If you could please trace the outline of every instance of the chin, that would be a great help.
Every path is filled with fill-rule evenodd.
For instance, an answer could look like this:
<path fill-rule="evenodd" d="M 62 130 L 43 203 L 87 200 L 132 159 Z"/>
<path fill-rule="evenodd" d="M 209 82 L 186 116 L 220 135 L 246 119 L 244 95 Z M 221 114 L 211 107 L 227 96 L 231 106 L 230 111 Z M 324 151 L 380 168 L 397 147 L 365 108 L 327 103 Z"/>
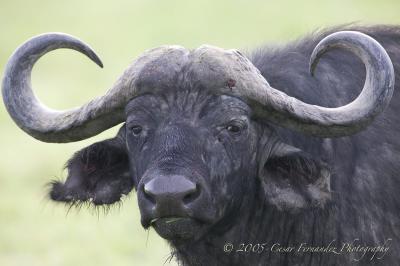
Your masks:
<path fill-rule="evenodd" d="M 204 223 L 192 218 L 172 217 L 166 217 L 162 218 L 154 219 L 151 224 L 157 233 L 163 238 L 170 241 L 175 243 L 188 242 L 197 240 L 203 236 L 206 231 L 208 226 Z"/>

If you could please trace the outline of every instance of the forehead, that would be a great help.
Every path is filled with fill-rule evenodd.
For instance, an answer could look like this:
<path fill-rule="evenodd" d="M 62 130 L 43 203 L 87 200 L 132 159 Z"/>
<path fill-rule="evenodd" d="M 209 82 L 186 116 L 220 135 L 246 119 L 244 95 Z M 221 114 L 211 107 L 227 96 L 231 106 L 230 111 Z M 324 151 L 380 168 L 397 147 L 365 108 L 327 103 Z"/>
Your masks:
<path fill-rule="evenodd" d="M 128 81 L 131 88 L 135 88 L 136 95 L 161 91 L 194 88 L 195 89 L 210 90 L 214 92 L 239 96 L 249 85 L 258 87 L 257 79 L 259 75 L 258 71 L 246 57 L 236 50 L 227 50 L 212 46 L 204 45 L 194 50 L 189 50 L 179 46 L 162 46 L 146 52 L 135 61 L 124 76 L 130 77 Z"/>
<path fill-rule="evenodd" d="M 147 93 L 136 97 L 129 101 L 125 109 L 127 115 L 138 112 L 166 114 L 167 113 L 182 113 L 190 116 L 194 114 L 202 116 L 209 114 L 214 114 L 215 112 L 229 114 L 235 114 L 250 115 L 252 109 L 243 101 L 235 96 L 220 94 L 213 94 L 201 89 L 179 89 L 177 90 L 170 90 L 157 93 Z"/>
<path fill-rule="evenodd" d="M 246 103 L 236 92 L 243 89 L 245 79 L 241 74 L 252 64 L 236 50 L 226 50 L 212 46 L 204 45 L 194 50 L 189 50 L 179 46 L 164 46 L 147 51 L 132 64 L 133 68 L 128 76 L 132 77 L 133 82 L 132 86 L 137 90 L 136 96 L 128 102 L 126 109 L 128 113 L 133 109 L 145 109 L 149 107 L 161 110 L 174 109 L 185 111 L 199 111 L 203 108 L 220 109 L 239 109 L 244 112 L 250 111 Z"/>

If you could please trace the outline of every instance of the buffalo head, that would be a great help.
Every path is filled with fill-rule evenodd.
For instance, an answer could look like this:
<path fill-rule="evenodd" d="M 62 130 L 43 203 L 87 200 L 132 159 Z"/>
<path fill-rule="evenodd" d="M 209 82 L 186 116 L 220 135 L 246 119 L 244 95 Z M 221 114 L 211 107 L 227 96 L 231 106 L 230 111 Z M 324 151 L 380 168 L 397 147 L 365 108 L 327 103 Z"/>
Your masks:
<path fill-rule="evenodd" d="M 51 110 L 40 103 L 33 93 L 30 83 L 30 76 L 33 65 L 44 54 L 57 48 L 70 48 L 83 53 L 101 67 L 101 62 L 92 49 L 78 39 L 64 34 L 52 33 L 35 37 L 19 47 L 8 62 L 3 81 L 3 98 L 8 111 L 18 126 L 30 135 L 44 142 L 71 142 L 88 138 L 120 123 L 124 124 L 115 138 L 96 143 L 76 153 L 68 162 L 68 177 L 64 183 L 54 181 L 50 195 L 52 199 L 69 203 L 90 202 L 96 205 L 112 204 L 135 188 L 137 193 L 143 227 L 153 226 L 162 237 L 175 241 L 186 241 L 199 238 L 211 230 L 225 226 L 235 219 L 235 210 L 250 206 L 258 199 L 280 210 L 295 211 L 312 206 L 323 206 L 330 198 L 329 168 L 321 161 L 296 148 L 281 142 L 269 123 L 320 137 L 334 137 L 350 135 L 366 127 L 387 105 L 393 93 L 394 77 L 392 64 L 384 49 L 373 39 L 361 33 L 348 31 L 331 34 L 318 44 L 311 55 L 310 68 L 312 73 L 319 59 L 325 52 L 337 47 L 350 50 L 364 62 L 366 69 L 366 79 L 363 90 L 353 102 L 337 108 L 327 108 L 305 103 L 271 87 L 252 63 L 238 51 L 205 46 L 190 50 L 177 46 L 164 46 L 147 51 L 137 58 L 107 93 L 78 108 L 63 111 Z"/>

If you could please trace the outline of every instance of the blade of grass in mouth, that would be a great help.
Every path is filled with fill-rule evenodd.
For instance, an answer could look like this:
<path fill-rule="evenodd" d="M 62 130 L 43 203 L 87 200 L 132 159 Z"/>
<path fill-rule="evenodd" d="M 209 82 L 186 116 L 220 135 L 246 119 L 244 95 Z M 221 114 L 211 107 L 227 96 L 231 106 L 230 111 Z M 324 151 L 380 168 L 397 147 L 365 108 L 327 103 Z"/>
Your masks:
<path fill-rule="evenodd" d="M 181 217 L 169 217 L 165 218 L 156 218 L 151 220 L 150 224 L 152 224 L 161 219 L 164 219 L 167 224 L 179 221 L 180 220 L 184 218 Z"/>
<path fill-rule="evenodd" d="M 167 218 L 166 223 L 172 223 L 180 220 L 184 218 L 180 217 L 173 217 L 171 218 Z"/>

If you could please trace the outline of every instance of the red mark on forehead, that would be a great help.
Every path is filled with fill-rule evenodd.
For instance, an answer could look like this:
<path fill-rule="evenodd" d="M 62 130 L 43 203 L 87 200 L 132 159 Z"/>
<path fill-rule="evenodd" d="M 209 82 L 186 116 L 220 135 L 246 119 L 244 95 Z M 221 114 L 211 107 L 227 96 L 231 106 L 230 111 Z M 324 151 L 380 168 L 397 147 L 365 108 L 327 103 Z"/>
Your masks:
<path fill-rule="evenodd" d="M 229 79 L 227 82 L 227 84 L 226 84 L 229 89 L 233 89 L 231 88 L 235 87 L 236 83 L 236 80 L 233 79 Z"/>

